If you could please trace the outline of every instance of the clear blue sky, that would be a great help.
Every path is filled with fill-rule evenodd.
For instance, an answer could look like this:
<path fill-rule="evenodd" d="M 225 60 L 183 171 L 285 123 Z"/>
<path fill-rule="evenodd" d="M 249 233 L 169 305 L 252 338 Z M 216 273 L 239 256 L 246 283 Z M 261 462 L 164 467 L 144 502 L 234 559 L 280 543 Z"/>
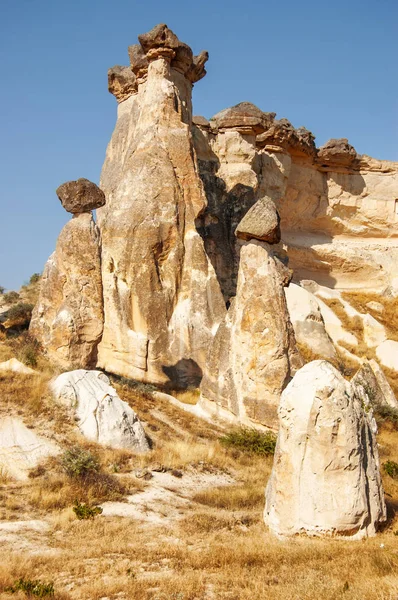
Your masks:
<path fill-rule="evenodd" d="M 2 70 L 0 104 L 1 224 L 0 247 L 0 283 L 10 289 L 18 288 L 34 272 L 41 271 L 68 216 L 55 195 L 55 188 L 65 181 L 82 177 L 98 182 L 106 147 L 115 123 L 116 101 L 107 91 L 107 68 L 116 64 L 128 64 L 127 46 L 137 41 L 137 36 L 163 21 L 197 52 L 206 48 L 210 54 L 206 76 L 194 88 L 194 113 L 209 117 L 224 108 L 242 101 L 251 101 L 266 111 L 276 111 L 279 117 L 287 117 L 296 127 L 304 125 L 315 134 L 318 147 L 331 137 L 347 137 L 359 152 L 385 159 L 398 160 L 398 41 L 398 0 L 282 0 L 204 0 L 200 2 L 185 0 L 0 0 L 0 51 Z"/>

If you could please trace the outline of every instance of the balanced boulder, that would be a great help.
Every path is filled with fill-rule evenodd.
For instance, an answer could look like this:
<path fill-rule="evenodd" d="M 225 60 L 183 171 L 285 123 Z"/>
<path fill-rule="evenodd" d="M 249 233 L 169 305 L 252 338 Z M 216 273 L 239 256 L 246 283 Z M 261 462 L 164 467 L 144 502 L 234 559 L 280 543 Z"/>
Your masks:
<path fill-rule="evenodd" d="M 386 520 L 386 509 L 380 473 L 379 459 L 371 413 L 365 411 L 353 385 L 345 380 L 333 366 L 325 361 L 313 361 L 300 369 L 282 394 L 279 410 L 279 432 L 273 468 L 266 492 L 265 522 L 273 533 L 281 537 L 304 533 L 312 535 L 347 536 L 356 539 L 375 534 L 380 524 Z"/>
<path fill-rule="evenodd" d="M 74 214 L 78 214 L 91 211 L 104 206 L 106 201 L 103 191 L 94 183 L 84 178 L 81 178 L 75 181 L 70 181 L 63 184 L 57 188 L 56 193 L 66 211 Z"/>
<path fill-rule="evenodd" d="M 86 438 L 100 444 L 118 448 L 125 448 L 140 452 L 145 452 L 150 448 L 141 422 L 133 409 L 125 402 L 121 400 L 116 391 L 110 384 L 108 377 L 100 371 L 89 371 L 81 369 L 62 374 L 53 381 L 51 386 L 55 399 L 72 410 L 82 433 Z"/>
<path fill-rule="evenodd" d="M 264 197 L 257 201 L 248 211 L 238 225 L 235 232 L 236 236 L 245 240 L 256 239 L 273 244 L 279 243 L 281 238 L 280 223 L 280 217 L 273 201 L 269 197 Z"/>

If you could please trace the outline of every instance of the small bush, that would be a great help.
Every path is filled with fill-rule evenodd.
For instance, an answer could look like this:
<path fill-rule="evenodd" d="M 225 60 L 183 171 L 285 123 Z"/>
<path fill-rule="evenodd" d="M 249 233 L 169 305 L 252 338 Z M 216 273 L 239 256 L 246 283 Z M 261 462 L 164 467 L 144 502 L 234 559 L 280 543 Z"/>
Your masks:
<path fill-rule="evenodd" d="M 31 596 L 42 598 L 52 596 L 54 596 L 54 588 L 53 583 L 43 583 L 39 580 L 33 580 L 21 578 L 14 583 L 14 585 L 6 589 L 7 592 L 14 593 L 21 591 L 25 593 L 29 597 L 33 597 Z"/>
<path fill-rule="evenodd" d="M 80 520 L 94 519 L 96 515 L 102 514 L 103 510 L 100 506 L 95 506 L 91 507 L 84 503 L 80 503 L 76 498 L 73 508 L 73 510 L 77 518 Z"/>
<path fill-rule="evenodd" d="M 19 299 L 19 297 L 20 297 L 18 293 L 14 291 L 10 291 L 10 292 L 5 293 L 3 297 L 4 301 L 8 304 L 12 304 L 16 303 Z"/>
<path fill-rule="evenodd" d="M 273 455 L 275 451 L 276 441 L 276 436 L 272 431 L 262 432 L 258 431 L 252 428 L 244 427 L 240 427 L 231 431 L 219 439 L 220 443 L 225 446 L 238 449 L 244 452 L 261 455 Z"/>
<path fill-rule="evenodd" d="M 0 285 L 0 295 L 4 294 L 6 288 Z"/>
<path fill-rule="evenodd" d="M 34 306 L 31 304 L 23 302 L 19 302 L 11 307 L 7 312 L 7 319 L 17 320 L 23 320 L 30 321 L 32 313 Z"/>
<path fill-rule="evenodd" d="M 61 458 L 61 465 L 68 476 L 72 478 L 87 478 L 94 474 L 99 473 L 100 469 L 100 465 L 98 459 L 89 451 L 87 451 L 79 447 L 74 447 L 66 451 L 65 451 Z"/>
<path fill-rule="evenodd" d="M 30 277 L 29 284 L 33 284 L 37 283 L 40 279 L 41 278 L 41 274 L 39 273 L 35 273 Z"/>
<path fill-rule="evenodd" d="M 398 479 L 398 463 L 397 463 L 393 461 L 389 460 L 383 465 L 384 469 L 388 475 L 394 479 Z"/>
<path fill-rule="evenodd" d="M 398 427 L 398 410 L 394 408 L 388 406 L 382 405 L 377 405 L 375 409 L 375 416 L 378 423 L 389 422 L 394 426 L 394 429 Z"/>

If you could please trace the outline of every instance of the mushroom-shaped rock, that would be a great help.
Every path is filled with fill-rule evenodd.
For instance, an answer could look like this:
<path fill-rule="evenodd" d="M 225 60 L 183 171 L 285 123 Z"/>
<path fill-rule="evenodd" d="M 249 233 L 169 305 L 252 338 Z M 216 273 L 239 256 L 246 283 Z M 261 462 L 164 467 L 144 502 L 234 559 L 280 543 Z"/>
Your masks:
<path fill-rule="evenodd" d="M 281 238 L 280 223 L 280 218 L 274 202 L 268 197 L 264 197 L 256 202 L 245 215 L 238 225 L 235 232 L 237 237 L 245 240 L 256 239 L 273 244 L 279 243 Z"/>
<path fill-rule="evenodd" d="M 139 35 L 138 38 L 144 52 L 147 54 L 151 51 L 161 48 L 165 48 L 175 50 L 179 47 L 181 43 L 176 35 L 172 30 L 168 28 L 166 24 L 158 24 L 153 29 L 146 33 Z"/>
<path fill-rule="evenodd" d="M 69 181 L 59 186 L 56 191 L 58 197 L 66 211 L 74 214 L 78 214 L 91 211 L 104 206 L 106 201 L 104 193 L 96 184 L 84 178 L 81 178 L 75 181 Z"/>
<path fill-rule="evenodd" d="M 130 61 L 131 68 L 137 79 L 141 79 L 146 77 L 148 68 L 148 60 L 140 44 L 135 44 L 128 47 L 128 53 Z"/>
<path fill-rule="evenodd" d="M 382 370 L 376 361 L 372 359 L 371 361 L 364 360 L 361 367 L 354 376 L 351 381 L 356 387 L 362 389 L 361 393 L 366 395 L 368 400 L 372 406 L 376 407 L 379 406 L 389 407 L 394 409 L 398 409 L 398 402 L 391 387 Z"/>
<path fill-rule="evenodd" d="M 322 146 L 318 151 L 318 162 L 325 165 L 349 167 L 353 164 L 357 157 L 357 153 L 354 147 L 348 143 L 347 138 L 341 138 L 339 139 L 331 139 Z"/>
<path fill-rule="evenodd" d="M 100 371 L 89 371 L 81 369 L 60 374 L 51 384 L 51 386 L 55 399 L 73 410 L 82 434 L 88 439 L 101 444 L 117 448 L 125 448 L 140 452 L 145 452 L 150 448 L 142 425 L 134 410 L 125 402 L 121 400 L 116 391 L 110 384 L 108 377 Z"/>
<path fill-rule="evenodd" d="M 243 102 L 221 111 L 212 117 L 211 122 L 213 126 L 219 129 L 233 129 L 246 130 L 256 135 L 265 131 L 272 123 L 276 113 L 265 113 L 252 103 L 248 102 Z"/>
<path fill-rule="evenodd" d="M 296 129 L 293 126 L 287 119 L 284 118 L 279 120 L 275 120 L 266 131 L 257 136 L 256 141 L 257 145 L 261 147 L 268 146 L 275 146 L 283 148 L 292 154 L 298 154 L 296 155 L 315 157 L 316 153 L 315 138 L 310 131 L 303 127 Z"/>
<path fill-rule="evenodd" d="M 321 360 L 311 362 L 299 370 L 282 394 L 278 412 L 280 426 L 273 468 L 266 492 L 265 522 L 273 533 L 281 537 L 304 533 L 311 535 L 347 536 L 356 539 L 375 534 L 380 524 L 386 520 L 386 509 L 380 471 L 378 452 L 373 425 L 369 415 L 365 411 L 355 389 L 331 364 Z"/>
<path fill-rule="evenodd" d="M 120 66 L 116 65 L 108 70 L 108 89 L 116 98 L 119 103 L 122 102 L 128 98 L 133 94 L 137 92 L 137 79 L 131 68 L 132 67 Z"/>

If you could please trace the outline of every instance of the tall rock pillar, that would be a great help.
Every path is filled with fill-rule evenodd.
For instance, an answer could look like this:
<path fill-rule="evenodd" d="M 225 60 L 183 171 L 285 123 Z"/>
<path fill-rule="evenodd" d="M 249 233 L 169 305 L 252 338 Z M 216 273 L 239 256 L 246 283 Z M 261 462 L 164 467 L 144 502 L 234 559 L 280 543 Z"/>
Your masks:
<path fill-rule="evenodd" d="M 99 366 L 109 371 L 144 381 L 182 385 L 199 382 L 205 362 L 206 353 L 215 330 L 225 314 L 225 306 L 214 270 L 205 252 L 203 242 L 196 230 L 195 221 L 207 204 L 198 171 L 191 133 L 191 92 L 193 83 L 203 77 L 207 52 L 194 57 L 191 49 L 179 40 L 166 25 L 159 25 L 150 32 L 139 37 L 140 44 L 129 48 L 131 67 L 114 67 L 109 73 L 110 89 L 119 100 L 117 124 L 109 145 L 101 177 L 101 186 L 107 196 L 107 205 L 97 212 L 102 236 L 102 268 L 105 321 L 103 338 L 99 348 Z"/>

